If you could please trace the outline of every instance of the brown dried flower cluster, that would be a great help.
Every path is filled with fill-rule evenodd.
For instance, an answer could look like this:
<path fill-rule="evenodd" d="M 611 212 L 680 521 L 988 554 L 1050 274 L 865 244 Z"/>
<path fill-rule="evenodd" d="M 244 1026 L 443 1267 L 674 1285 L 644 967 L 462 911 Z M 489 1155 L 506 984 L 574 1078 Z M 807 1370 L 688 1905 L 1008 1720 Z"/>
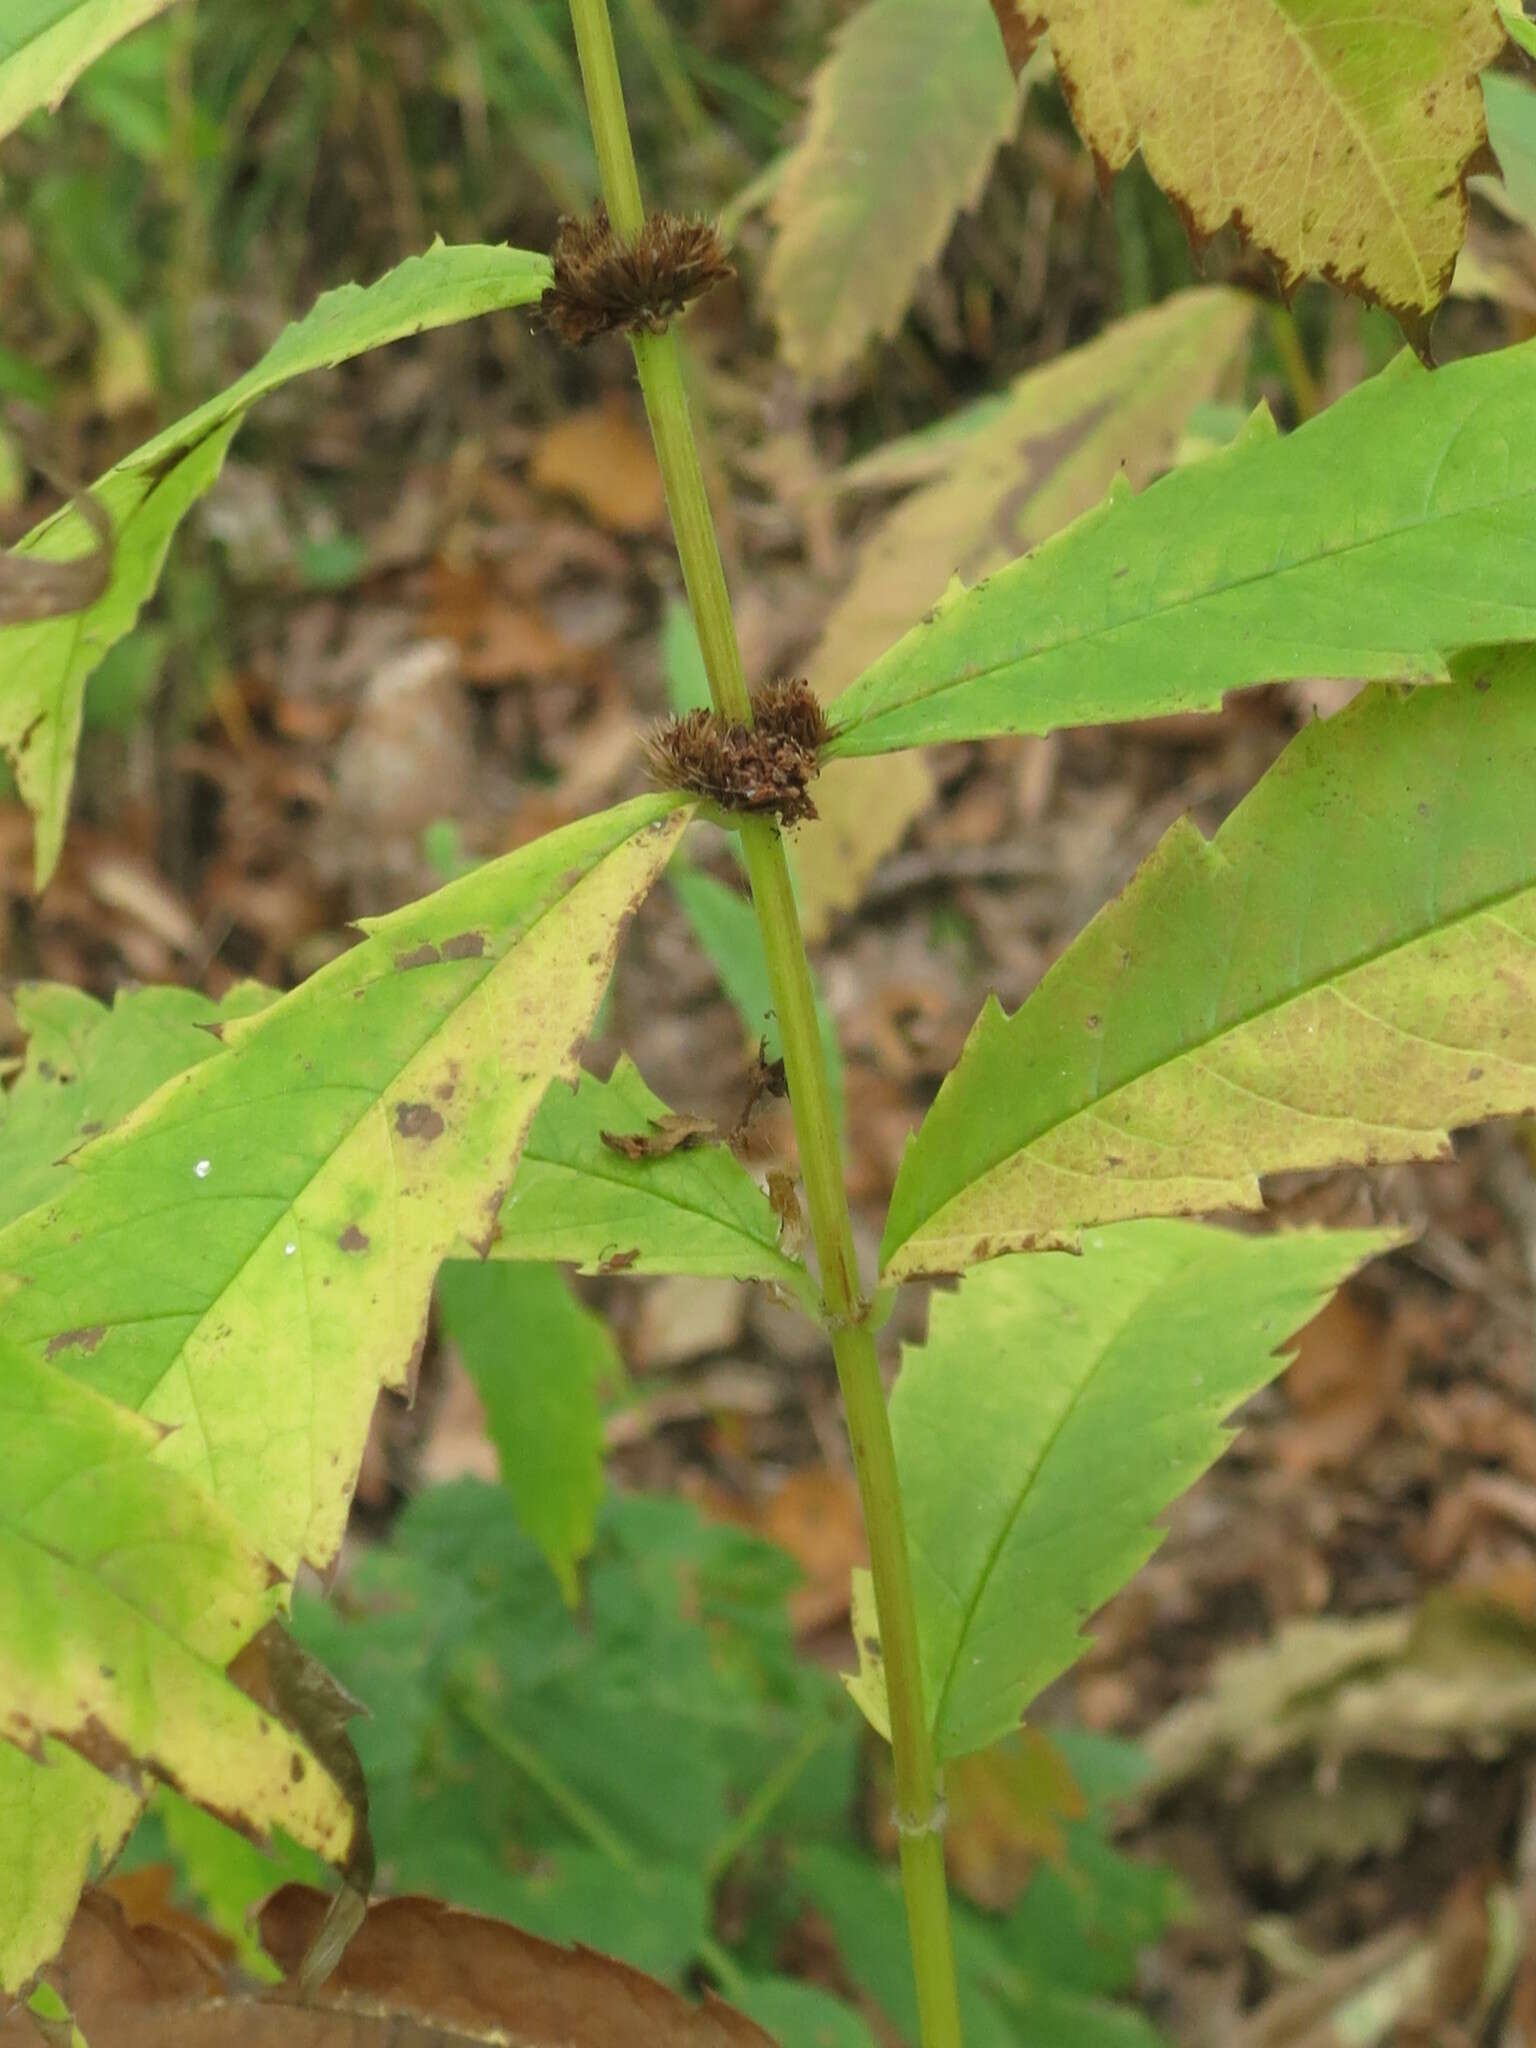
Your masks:
<path fill-rule="evenodd" d="M 652 773 L 663 786 L 686 790 L 711 800 L 724 810 L 775 813 L 785 826 L 817 816 L 809 788 L 818 770 L 819 752 L 830 732 L 822 708 L 805 680 L 787 679 L 771 683 L 753 696 L 754 726 L 727 723 L 711 710 L 696 710 L 669 721 L 645 738 L 644 747 Z"/>
<path fill-rule="evenodd" d="M 551 254 L 555 280 L 542 296 L 541 311 L 547 325 L 567 344 L 581 347 L 600 335 L 619 330 L 658 333 L 694 299 L 734 274 L 716 227 L 703 219 L 653 212 L 632 243 L 613 230 L 605 207 L 600 204 L 591 216 L 561 219 Z"/>

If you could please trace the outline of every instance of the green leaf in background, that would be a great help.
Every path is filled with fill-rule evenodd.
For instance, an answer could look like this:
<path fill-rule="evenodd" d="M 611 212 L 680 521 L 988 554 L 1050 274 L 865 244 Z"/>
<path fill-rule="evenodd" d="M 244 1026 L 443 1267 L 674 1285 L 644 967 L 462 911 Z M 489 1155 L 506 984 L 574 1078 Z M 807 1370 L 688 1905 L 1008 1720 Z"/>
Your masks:
<path fill-rule="evenodd" d="M 369 1783 L 382 1880 L 392 1889 L 425 1889 L 559 1938 L 600 1945 L 678 1982 L 697 1958 L 708 1932 L 709 1891 L 729 1861 L 754 1846 L 737 1838 L 740 1813 L 788 1761 L 802 1766 L 763 1828 L 842 1826 L 853 1793 L 856 1730 L 829 1675 L 797 1659 L 784 1603 L 796 1571 L 782 1554 L 736 1528 L 708 1523 L 683 1502 L 622 1495 L 602 1504 L 580 1621 L 565 1608 L 547 1566 L 502 1488 L 466 1483 L 433 1489 L 406 1508 L 390 1549 L 367 1555 L 331 1605 L 300 1599 L 293 1624 L 300 1637 L 375 1714 L 354 1727 Z"/>
<path fill-rule="evenodd" d="M 982 400 L 946 423 L 943 439 L 923 443 L 918 489 L 875 527 L 860 549 L 857 572 L 805 665 L 824 700 L 853 680 L 928 606 L 939 602 L 954 571 L 968 581 L 989 574 L 1096 504 L 1119 475 L 1140 486 L 1171 464 L 1192 411 L 1222 386 L 1253 322 L 1253 301 L 1227 288 L 1181 293 L 1153 309 L 1117 323 L 1095 340 L 1017 378 L 1006 395 Z M 818 817 L 796 832 L 793 853 L 801 903 L 810 930 L 821 931 L 832 912 L 852 907 L 870 874 L 932 797 L 932 774 L 919 756 L 902 761 L 830 762 L 815 786 Z M 913 477 L 917 451 L 879 450 L 859 471 L 883 483 Z"/>
<path fill-rule="evenodd" d="M 940 1759 L 983 1749 L 1015 1728 L 1030 1702 L 1083 1652 L 1082 1624 L 1140 1567 L 1161 1538 L 1152 1520 L 1223 1451 L 1230 1411 L 1281 1369 L 1278 1349 L 1357 1265 L 1395 1242 L 1391 1234 L 1330 1232 L 1254 1238 L 1184 1221 L 1122 1225 L 1086 1236 L 1082 1258 L 1014 1257 L 969 1273 L 957 1293 L 934 1295 L 927 1344 L 906 1349 L 890 1408 L 912 1552 L 926 1701 Z M 867 1677 L 854 1686 L 865 1712 L 882 1712 Z"/>
<path fill-rule="evenodd" d="M 623 1365 L 606 1324 L 574 1298 L 563 1275 L 549 1265 L 449 1261 L 439 1274 L 438 1297 L 443 1326 L 480 1393 L 490 1437 L 500 1460 L 501 1479 L 513 1498 L 520 1522 L 546 1558 L 568 1604 L 575 1606 L 578 1590 L 576 1567 L 591 1549 L 603 1486 L 603 1434 L 599 1389 L 623 1382 Z"/>
<path fill-rule="evenodd" d="M 550 279 L 550 266 L 543 255 L 499 246 L 448 247 L 440 244 L 406 261 L 368 288 L 350 284 L 322 296 L 309 314 L 286 329 L 253 369 L 223 392 L 144 444 L 97 481 L 92 492 L 113 520 L 115 547 L 110 584 L 99 600 L 81 613 L 0 628 L 0 668 L 8 679 L 0 703 L 0 747 L 37 822 L 36 869 L 39 886 L 53 873 L 62 841 L 87 679 L 108 650 L 129 631 L 157 582 L 175 527 L 218 474 L 229 443 L 252 404 L 296 375 L 331 366 L 405 336 L 537 300 Z M 14 552 L 56 562 L 87 553 L 93 537 L 79 510 L 71 504 L 33 530 Z"/>
<path fill-rule="evenodd" d="M 849 366 L 871 338 L 894 333 L 923 270 L 939 256 L 956 214 L 977 201 L 995 154 L 1017 120 L 1017 98 L 997 29 L 984 0 L 867 0 L 838 33 L 835 48 L 814 79 L 808 129 L 782 170 L 770 206 L 778 233 L 766 274 L 767 291 L 789 366 L 806 376 L 823 379 Z"/>
<path fill-rule="evenodd" d="M 72 1750 L 56 1742 L 45 1743 L 40 1761 L 0 1740 L 0 1989 L 14 1994 L 60 1946 L 95 1858 L 110 1862 L 132 1825 L 140 1803 L 136 1794 L 99 1773 Z"/>
<path fill-rule="evenodd" d="M 1203 241 L 1232 224 L 1270 256 L 1288 293 L 1308 274 L 1322 274 L 1393 313 L 1422 350 L 1467 226 L 1465 174 L 1484 139 L 1477 79 L 1505 42 L 1495 0 L 1419 0 L 1407 14 L 1389 0 L 1224 0 L 1218 18 L 1184 0 L 1142 0 L 1133 8 L 1105 10 L 1097 0 L 992 0 L 1012 57 L 1022 64 L 1038 36 L 1046 32 L 1074 121 L 1104 171 L 1121 170 L 1136 152 Z"/>
<path fill-rule="evenodd" d="M 882 1250 L 887 1276 L 951 1270 L 1006 1250 L 1072 1245 L 1081 1226 L 1139 1216 L 1261 1207 L 1260 1175 L 1287 1170 L 1445 1156 L 1450 1128 L 1536 1107 L 1536 650 L 1511 649 L 1469 658 L 1450 687 L 1406 693 L 1382 685 L 1302 732 L 1209 843 L 1187 820 L 1173 826 L 1121 896 L 1100 912 L 1011 1019 L 990 1000 L 901 1164 Z"/>
<path fill-rule="evenodd" d="M 1129 1989 L 1136 1948 L 1156 1938 L 1166 1916 L 1141 1917 L 1134 1926 L 1135 1947 L 1126 1947 L 1119 1928 L 1108 1928 L 1110 1949 L 1123 1963 L 1105 1997 L 1079 1990 L 1072 1979 L 1083 1960 L 1067 1939 L 1062 1953 L 1037 1974 L 1039 1959 L 1020 1930 L 1034 1888 L 1011 1916 L 984 1915 L 956 1901 L 951 1913 L 966 2048 L 1111 2048 L 1167 2048 L 1162 2036 L 1134 2011 L 1107 2001 L 1114 1991 Z M 919 2034 L 900 1887 L 895 1874 L 843 1849 L 815 1846 L 796 1852 L 791 1863 L 791 1882 L 831 1924 L 847 1974 L 891 2022 L 900 2041 L 916 2045 Z M 1095 1894 L 1099 1871 L 1075 1874 L 1092 1940 L 1104 1939 L 1104 1901 Z M 1126 1861 L 1104 1846 L 1106 1864 L 1124 1871 Z M 1149 1876 L 1167 1894 L 1168 1879 L 1153 1871 Z"/>
<path fill-rule="evenodd" d="M 634 1273 L 680 1273 L 753 1279 L 780 1286 L 814 1313 L 816 1294 L 803 1263 L 779 1251 L 780 1221 L 753 1179 L 723 1144 L 702 1145 L 649 1160 L 630 1160 L 603 1142 L 602 1132 L 642 1132 L 669 1113 L 627 1058 L 621 1058 L 607 1083 L 584 1074 L 574 1092 L 558 1084 L 548 1092 L 531 1130 L 490 1251 L 493 1259 L 562 1261 L 594 1273 L 609 1265 Z"/>
<path fill-rule="evenodd" d="M 134 1769 L 163 1777 L 258 1831 L 277 1823 L 337 1863 L 344 1860 L 355 1821 L 345 1796 L 307 1747 L 225 1677 L 225 1666 L 275 1615 L 279 1598 L 271 1571 L 214 1501 L 156 1458 L 161 1431 L 6 1341 L 1 1343 L 9 1475 L 0 1508 L 0 1734 L 29 1751 L 54 1736 L 106 1770 Z M 102 1807 L 86 1784 L 32 1763 L 51 1850 L 75 1871 L 84 1859 L 56 1834 L 61 1810 L 73 1807 L 85 1850 L 100 1831 Z M 23 1817 L 7 1804 L 0 1811 L 10 1825 Z M 27 1905 L 22 1924 L 32 1927 L 36 1908 Z"/>
<path fill-rule="evenodd" d="M 1286 439 L 1251 430 L 1229 449 L 1166 476 L 1139 495 L 1122 493 L 973 590 L 955 592 L 832 704 L 831 757 L 1216 707 L 1227 690 L 1293 677 L 1444 679 L 1450 654 L 1475 645 L 1536 638 L 1536 342 L 1424 372 L 1405 354 Z"/>
<path fill-rule="evenodd" d="M 688 863 L 679 863 L 668 878 L 704 951 L 714 964 L 723 987 L 740 1014 L 752 1049 L 761 1044 L 769 1061 L 782 1058 L 782 1045 L 767 962 L 757 921 L 749 898 Z M 835 1117 L 841 1128 L 844 1111 L 843 1065 L 837 1033 L 820 990 L 813 982 L 813 998 Z"/>
<path fill-rule="evenodd" d="M 1530 57 L 1536 58 L 1536 24 L 1525 14 L 1521 0 L 1500 0 L 1499 9 L 1500 16 L 1508 33 Z"/>
<path fill-rule="evenodd" d="M 874 2038 L 863 2018 L 817 1986 L 789 1978 L 762 1978 L 732 1989 L 733 2004 L 769 2031 L 776 2041 L 798 2048 L 875 2048 Z"/>
<path fill-rule="evenodd" d="M 5 18 L 0 19 L 0 139 L 12 131 L 26 116 L 44 106 L 57 107 L 77 77 L 93 60 L 119 39 L 163 10 L 169 0 L 7 0 Z"/>
<path fill-rule="evenodd" d="M 1483 84 L 1490 140 L 1498 159 L 1505 195 L 1519 218 L 1536 233 L 1536 91 L 1524 80 L 1509 73 L 1491 71 L 1484 75 Z"/>
<path fill-rule="evenodd" d="M 26 1348 L 170 1428 L 158 1455 L 208 1486 L 285 1576 L 303 1556 L 322 1566 L 338 1547 L 377 1388 L 407 1377 L 440 1261 L 489 1238 L 499 1200 L 548 1083 L 574 1072 L 574 1051 L 601 1001 L 622 925 L 664 865 L 691 813 L 665 796 L 644 798 L 551 834 L 394 914 L 365 922 L 366 941 L 254 1016 L 225 1026 L 221 1052 L 171 1080 L 113 1131 L 75 1153 L 65 1187 L 0 1233 L 0 1290 L 8 1333 Z"/>
<path fill-rule="evenodd" d="M 0 1223 L 8 1223 L 60 1190 L 68 1182 L 67 1154 L 120 1121 L 169 1078 L 218 1053 L 217 1027 L 262 1008 L 272 1000 L 271 992 L 248 982 L 235 987 L 219 1003 L 193 991 L 167 986 L 119 992 L 110 1009 L 82 991 L 62 984 L 23 984 L 12 997 L 18 1022 L 28 1036 L 24 1065 L 9 1090 L 0 1094 Z"/>

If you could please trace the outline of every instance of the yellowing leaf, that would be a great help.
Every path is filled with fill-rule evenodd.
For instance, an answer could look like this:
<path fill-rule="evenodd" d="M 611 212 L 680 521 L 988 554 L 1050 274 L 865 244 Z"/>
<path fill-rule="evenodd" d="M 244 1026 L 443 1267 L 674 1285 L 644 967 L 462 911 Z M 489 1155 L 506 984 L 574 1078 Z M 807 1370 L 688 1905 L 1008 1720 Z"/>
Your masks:
<path fill-rule="evenodd" d="M 1137 150 L 1201 239 L 1232 222 L 1275 261 L 1286 288 L 1319 273 L 1393 312 L 1422 353 L 1431 317 L 1446 293 L 1467 222 L 1466 172 L 1487 142 L 1477 76 L 1504 44 L 1496 0 L 1419 0 L 1407 10 L 1390 0 L 1147 0 L 1107 6 L 1100 0 L 992 0 L 1016 64 L 1046 32 L 1077 127 L 1102 164 L 1118 171 Z"/>
<path fill-rule="evenodd" d="M 111 647 L 129 631 L 156 585 L 175 527 L 218 474 L 230 441 L 253 403 L 296 375 L 330 366 L 408 335 L 538 299 L 550 278 L 549 263 L 542 255 L 498 246 L 436 246 L 366 288 L 350 284 L 323 296 L 305 317 L 288 328 L 246 376 L 129 455 L 94 484 L 92 494 L 111 519 L 114 534 L 111 578 L 103 595 L 86 610 L 64 617 L 0 626 L 0 745 L 23 799 L 37 819 L 36 871 L 39 887 L 53 871 L 61 847 L 87 679 Z M 87 552 L 94 539 L 84 514 L 72 503 L 34 529 L 14 550 L 18 560 L 69 561 Z"/>
<path fill-rule="evenodd" d="M 138 1762 L 173 1779 L 191 1796 L 262 1825 L 274 1822 L 330 1854 L 345 1849 L 353 1821 L 345 1801 L 302 1744 L 273 1726 L 223 1675 L 226 1666 L 273 1615 L 277 1599 L 272 1572 L 210 1499 L 153 1455 L 162 1432 L 7 1342 L 0 1349 L 9 1469 L 0 1512 L 0 1730 L 23 1748 L 55 1736 L 98 1763 Z"/>
<path fill-rule="evenodd" d="M 1141 1216 L 1259 1207 L 1263 1173 L 1444 1155 L 1451 1127 L 1536 1106 L 1536 651 L 1519 648 L 1467 659 L 1459 682 L 1413 693 L 1380 686 L 1300 735 L 1209 843 L 1186 821 L 1169 832 L 1123 894 L 1096 917 L 1011 1020 L 990 1001 L 901 1166 L 882 1252 L 888 1276 L 955 1269 L 1005 1250 L 1074 1244 L 1082 1226 Z"/>
<path fill-rule="evenodd" d="M 108 1861 L 117 1853 L 139 1811 L 140 1801 L 133 1792 L 103 1776 L 73 1751 L 56 1742 L 46 1743 L 38 1760 L 0 1740 L 0 1990 L 14 1993 L 55 1953 L 64 1937 L 95 1854 Z"/>
<path fill-rule="evenodd" d="M 786 163 L 770 205 L 778 233 L 765 280 L 787 361 L 804 375 L 822 379 L 848 366 L 872 337 L 894 332 L 922 270 L 938 256 L 956 214 L 976 201 L 997 148 L 1013 129 L 1017 103 L 997 31 L 983 0 L 868 0 L 839 33 L 835 49 L 814 80 L 809 129 Z"/>
<path fill-rule="evenodd" d="M 29 114 L 44 106 L 56 107 L 83 70 L 116 41 L 163 10 L 169 0 L 8 0 L 5 18 L 0 20 L 0 137 L 4 137 Z"/>
<path fill-rule="evenodd" d="M 74 1155 L 67 1186 L 0 1234 L 0 1309 L 7 1333 L 23 1347 L 171 1428 L 158 1455 L 210 1489 L 286 1576 L 302 1556 L 322 1565 L 338 1546 L 377 1387 L 406 1379 L 442 1258 L 487 1238 L 531 1121 L 551 1080 L 574 1074 L 574 1052 L 600 1001 L 623 922 L 667 860 L 690 810 L 660 795 L 596 816 L 477 869 L 418 904 L 365 924 L 366 941 L 257 1015 L 225 1025 L 221 1052 L 171 1079 L 115 1129 Z"/>

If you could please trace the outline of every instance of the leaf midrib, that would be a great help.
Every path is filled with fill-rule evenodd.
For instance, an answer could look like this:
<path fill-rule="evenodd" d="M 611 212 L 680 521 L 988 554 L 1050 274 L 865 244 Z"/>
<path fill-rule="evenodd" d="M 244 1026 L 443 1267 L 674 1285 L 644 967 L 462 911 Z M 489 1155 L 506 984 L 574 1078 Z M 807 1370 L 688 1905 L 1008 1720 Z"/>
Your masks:
<path fill-rule="evenodd" d="M 935 1736 L 940 1729 L 959 1670 L 962 1649 L 1003 1552 L 1048 1459 L 1094 1379 L 1129 1325 L 1189 1270 L 1190 1259 L 1181 1260 L 1176 1272 L 1164 1275 L 1153 1289 L 1132 1301 L 1096 1353 L 1087 1372 L 1075 1386 L 1022 1480 L 1012 1509 L 1005 1518 L 976 1581 L 975 1589 L 965 1606 L 962 1622 L 946 1669 L 944 1682 L 934 1709 L 931 1726 Z"/>
<path fill-rule="evenodd" d="M 1111 623 L 1101 623 L 1053 639 L 1037 641 L 1024 650 L 917 691 L 894 697 L 840 728 L 826 750 L 828 759 L 846 757 L 838 742 L 877 727 L 884 721 L 1011 670 L 1024 671 L 1037 660 L 1095 641 L 1105 641 L 1261 583 L 1278 582 L 1321 565 L 1454 521 L 1502 511 L 1536 498 L 1535 484 L 1493 500 L 1386 528 L 1362 539 L 1318 550 L 1300 560 L 1205 586 L 1199 591 Z M 1455 428 L 1458 438 L 1477 416 L 1475 411 Z M 1439 645 L 1441 655 L 1466 643 L 1456 640 Z M 1038 560 L 1049 550 L 1050 542 L 1032 558 Z M 1233 682 L 1221 686 L 1223 690 L 1242 686 Z M 835 722 L 836 701 L 830 709 Z M 904 644 L 898 641 L 892 655 Z"/>
<path fill-rule="evenodd" d="M 1214 1031 L 1180 1046 L 1168 1056 L 1145 1064 L 1103 1094 L 1097 1094 L 1046 1123 L 1023 1140 L 997 1152 L 913 1226 L 893 1250 L 892 1257 L 934 1223 L 950 1205 L 974 1188 L 979 1182 L 1076 1119 L 1114 1101 L 1121 1093 L 1184 1059 L 1203 1052 L 1290 1005 L 1326 989 L 1357 971 L 1383 962 L 1437 934 L 1495 912 L 1536 890 L 1536 875 L 1513 887 L 1497 892 L 1453 916 L 1437 919 L 1395 942 L 1361 954 L 1298 985 Z M 1028 999 L 1005 1025 L 1008 1030 L 1028 1010 Z M 1209 851 L 1220 853 L 1219 845 L 1206 841 Z M 1414 1125 L 1401 1128 L 1424 1129 L 1428 1126 Z"/>

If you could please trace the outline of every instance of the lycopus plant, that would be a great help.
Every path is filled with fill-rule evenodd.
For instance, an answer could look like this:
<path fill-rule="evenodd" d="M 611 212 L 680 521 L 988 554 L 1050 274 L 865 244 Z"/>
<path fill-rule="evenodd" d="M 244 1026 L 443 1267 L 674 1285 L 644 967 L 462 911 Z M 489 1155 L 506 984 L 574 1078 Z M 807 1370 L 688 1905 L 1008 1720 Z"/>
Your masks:
<path fill-rule="evenodd" d="M 1283 439 L 1261 406 L 1225 445 L 1134 491 L 1101 441 L 1090 379 L 1054 378 L 1022 503 L 1061 476 L 1054 535 L 971 573 L 841 691 L 745 673 L 685 395 L 676 320 L 728 261 L 708 226 L 644 211 L 604 0 L 571 0 L 605 211 L 563 229 L 553 254 L 436 246 L 371 287 L 330 293 L 238 383 L 133 453 L 20 545 L 6 575 L 108 551 L 100 594 L 54 618 L 38 578 L 0 635 L 0 739 L 37 826 L 38 883 L 58 861 L 87 678 L 151 593 L 179 518 L 210 484 L 248 408 L 286 379 L 436 324 L 536 304 L 557 338 L 630 335 L 711 699 L 650 738 L 657 791 L 563 829 L 362 927 L 362 941 L 287 995 L 139 990 L 105 1011 L 69 988 L 18 992 L 29 1048 L 0 1120 L 0 1335 L 13 1455 L 0 1510 L 0 1975 L 20 1987 L 54 1955 L 91 1863 L 116 1851 L 152 1778 L 253 1833 L 278 1827 L 345 1873 L 336 1911 L 298 1944 L 313 1989 L 367 1919 L 371 1850 L 339 1696 L 285 1628 L 295 1574 L 336 1557 L 377 1389 L 406 1383 L 443 1263 L 558 1261 L 589 1270 L 726 1274 L 775 1288 L 823 1329 L 837 1366 L 871 1557 L 854 1590 L 858 1704 L 889 1750 L 921 2048 L 957 2048 L 963 2033 L 944 1859 L 944 1771 L 1003 1739 L 1082 1647 L 1082 1625 L 1155 1546 L 1154 1517 L 1221 1452 L 1230 1411 L 1278 1369 L 1278 1348 L 1392 1232 L 1242 1231 L 1188 1218 L 1262 1208 L 1266 1173 L 1442 1155 L 1454 1127 L 1536 1104 L 1536 343 L 1428 370 L 1410 352 Z M 875 1276 L 861 1272 L 787 837 L 847 764 L 937 744 L 1217 708 L 1230 690 L 1323 676 L 1366 685 L 1344 711 L 1303 731 L 1210 840 L 1181 822 L 1010 1017 L 990 1001 L 901 1162 Z M 1367 0 L 1345 21 L 1297 0 L 1229 10 L 1219 59 L 1185 0 L 1125 10 L 1110 26 L 1077 0 L 1026 8 L 952 10 L 964 65 L 910 81 L 913 94 L 987 77 L 983 142 L 999 133 L 1007 76 L 1047 30 L 1076 119 L 1108 168 L 1138 149 L 1202 234 L 1236 216 L 1289 282 L 1321 269 L 1389 309 L 1422 351 L 1466 222 L 1465 174 L 1485 145 L 1478 74 L 1505 46 L 1493 0 L 1438 0 L 1411 25 Z M 697 820 L 734 833 L 747 874 L 797 1138 L 812 1261 L 728 1148 L 684 1142 L 632 1066 L 584 1078 L 577 1067 L 626 923 Z M 590 1540 L 592 1432 L 568 1426 L 588 1386 L 540 1387 L 561 1418 L 522 1480 L 523 1521 L 569 1588 Z M 0 51 L 0 110 L 23 111 L 66 86 L 104 10 L 44 5 L 41 33 Z M 1226 291 L 1122 340 L 1121 372 L 1173 345 L 1237 346 L 1246 302 Z M 886 1400 L 875 1339 L 891 1288 L 956 1274 Z M 904 20 L 934 28 L 933 0 L 872 0 L 857 29 L 889 63 Z M 815 222 L 779 249 L 774 290 L 794 292 Z M 708 2010 L 686 2039 L 751 2039 Z M 474 1322 L 474 1291 L 449 1286 L 450 1315 Z M 875 206 L 867 181 L 818 201 Z M 834 134 L 824 92 L 811 137 Z"/>

